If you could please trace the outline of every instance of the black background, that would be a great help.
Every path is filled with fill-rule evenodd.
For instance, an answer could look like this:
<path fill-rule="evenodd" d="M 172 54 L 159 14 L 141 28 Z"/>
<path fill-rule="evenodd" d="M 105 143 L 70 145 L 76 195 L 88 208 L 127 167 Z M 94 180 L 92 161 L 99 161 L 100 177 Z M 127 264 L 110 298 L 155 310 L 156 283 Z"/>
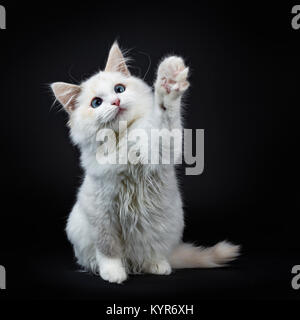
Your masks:
<path fill-rule="evenodd" d="M 8 291 L 2 291 L 0 297 L 8 298 L 90 298 L 111 301 L 149 301 L 153 298 L 161 300 L 178 298 L 198 301 L 206 298 L 300 298 L 300 292 L 291 289 L 291 267 L 300 263 L 299 218 L 299 161 L 297 154 L 299 143 L 298 120 L 299 112 L 300 32 L 291 28 L 291 9 L 293 5 L 286 2 L 227 2 L 223 4 L 202 1 L 196 5 L 186 0 L 183 4 L 165 1 L 160 3 L 100 2 L 81 4 L 62 2 L 14 4 L 1 1 L 7 11 L 7 30 L 0 30 L 0 73 L 1 167 L 0 264 L 6 266 Z M 70 143 L 66 126 L 67 116 L 55 105 L 48 84 L 57 81 L 79 83 L 104 66 L 109 47 L 117 38 L 122 48 L 129 49 L 134 60 L 132 72 L 152 84 L 156 67 L 162 56 L 171 53 L 182 55 L 191 69 L 191 87 L 186 99 L 185 128 L 205 128 L 205 170 L 201 176 L 180 176 L 186 213 L 185 240 L 209 246 L 225 238 L 243 246 L 243 256 L 229 268 L 217 270 L 179 270 L 169 277 L 147 276 L 131 276 L 129 281 L 121 286 L 107 284 L 93 276 L 76 272 L 71 247 L 65 238 L 64 227 L 82 177 L 77 150 Z M 20 292 L 26 287 L 26 297 Z"/>

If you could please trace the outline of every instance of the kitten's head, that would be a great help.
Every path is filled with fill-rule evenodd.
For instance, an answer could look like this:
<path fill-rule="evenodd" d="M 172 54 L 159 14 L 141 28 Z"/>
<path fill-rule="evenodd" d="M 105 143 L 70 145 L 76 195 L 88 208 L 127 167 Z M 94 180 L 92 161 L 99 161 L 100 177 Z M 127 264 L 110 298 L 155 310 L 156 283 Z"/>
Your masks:
<path fill-rule="evenodd" d="M 71 135 L 75 143 L 79 143 L 87 138 L 92 137 L 96 134 L 98 130 L 105 127 L 118 131 L 119 121 L 126 121 L 130 125 L 149 111 L 152 99 L 152 90 L 145 82 L 131 75 L 127 67 L 125 59 L 117 43 L 114 43 L 110 50 L 105 70 L 101 71 L 79 85 L 68 84 L 60 82 L 54 83 L 51 86 L 56 98 L 63 106 L 70 116 L 69 125 L 71 129 Z"/>

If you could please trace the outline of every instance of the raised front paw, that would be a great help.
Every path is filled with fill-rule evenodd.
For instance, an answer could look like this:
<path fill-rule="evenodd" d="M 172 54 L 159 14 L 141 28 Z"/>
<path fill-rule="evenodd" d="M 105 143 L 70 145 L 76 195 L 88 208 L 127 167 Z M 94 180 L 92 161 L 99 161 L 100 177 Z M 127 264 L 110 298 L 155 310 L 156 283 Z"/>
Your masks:
<path fill-rule="evenodd" d="M 162 94 L 168 94 L 166 95 L 172 94 L 179 95 L 186 91 L 189 86 L 189 83 L 187 79 L 189 70 L 189 68 L 185 66 L 183 59 L 180 57 L 175 56 L 171 56 L 163 60 L 159 66 L 157 74 L 156 89 Z"/>

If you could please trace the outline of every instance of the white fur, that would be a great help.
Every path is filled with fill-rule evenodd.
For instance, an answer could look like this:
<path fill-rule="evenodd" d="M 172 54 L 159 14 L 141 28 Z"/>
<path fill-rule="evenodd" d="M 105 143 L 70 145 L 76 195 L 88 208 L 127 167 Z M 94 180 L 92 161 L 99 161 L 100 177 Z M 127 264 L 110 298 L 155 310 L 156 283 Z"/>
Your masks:
<path fill-rule="evenodd" d="M 121 283 L 128 278 L 127 277 L 126 271 L 124 267 L 120 258 L 108 257 L 104 255 L 98 250 L 96 250 L 96 258 L 100 271 L 100 275 L 103 279 L 113 283 Z"/>
<path fill-rule="evenodd" d="M 154 91 L 142 80 L 130 75 L 119 47 L 115 42 L 110 52 L 106 68 L 78 86 L 59 83 L 51 85 L 58 100 L 67 108 L 70 115 L 69 123 L 71 139 L 81 150 L 81 164 L 85 172 L 85 177 L 78 193 L 77 201 L 69 217 L 66 230 L 68 237 L 72 244 L 79 264 L 86 269 L 99 274 L 104 279 L 110 282 L 120 283 L 126 280 L 128 272 L 148 272 L 158 274 L 169 274 L 171 270 L 170 262 L 173 267 L 207 267 L 218 266 L 231 260 L 237 256 L 239 248 L 228 243 L 222 243 L 212 248 L 203 249 L 180 243 L 184 225 L 182 203 L 177 181 L 174 165 L 132 164 L 99 164 L 95 156 L 100 145 L 95 136 L 100 128 L 111 128 L 118 136 L 118 145 L 120 149 L 127 144 L 123 132 L 119 132 L 119 121 L 124 120 L 128 122 L 128 134 L 134 129 L 142 128 L 148 133 L 153 129 L 181 129 L 181 97 L 189 85 L 187 80 L 188 72 L 181 57 L 169 57 L 163 60 L 159 66 Z M 104 101 L 99 108 L 94 109 L 89 105 L 94 97 L 101 97 Z M 126 91 L 117 95 L 114 91 L 114 86 L 120 83 L 126 86 Z M 119 97 L 121 106 L 125 111 L 118 115 L 118 107 L 111 103 Z M 142 159 L 145 142 L 141 140 L 135 144 L 141 151 Z M 160 147 L 154 144 L 154 149 Z"/>

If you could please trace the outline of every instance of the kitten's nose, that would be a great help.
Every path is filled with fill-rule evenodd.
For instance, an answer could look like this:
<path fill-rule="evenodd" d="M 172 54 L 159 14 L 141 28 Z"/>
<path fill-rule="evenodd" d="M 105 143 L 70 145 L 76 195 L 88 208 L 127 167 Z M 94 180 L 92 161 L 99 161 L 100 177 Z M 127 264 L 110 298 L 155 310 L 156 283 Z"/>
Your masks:
<path fill-rule="evenodd" d="M 118 97 L 116 100 L 112 102 L 112 105 L 115 105 L 119 107 L 120 105 L 120 100 Z"/>

